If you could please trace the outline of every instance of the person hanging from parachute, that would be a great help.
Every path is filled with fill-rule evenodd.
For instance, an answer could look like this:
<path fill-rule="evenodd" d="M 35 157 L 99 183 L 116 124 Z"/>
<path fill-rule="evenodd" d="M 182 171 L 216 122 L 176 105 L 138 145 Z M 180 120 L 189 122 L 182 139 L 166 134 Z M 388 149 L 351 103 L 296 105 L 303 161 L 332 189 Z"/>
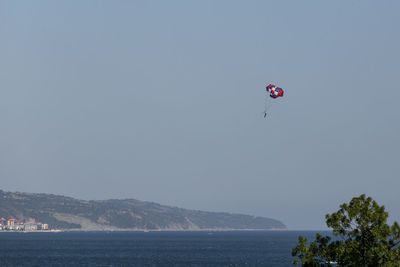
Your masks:
<path fill-rule="evenodd" d="M 278 87 L 277 86 L 272 84 L 268 84 L 266 87 L 266 90 L 270 97 L 274 99 L 278 98 L 279 97 L 283 97 L 284 93 L 284 90 L 282 88 Z M 267 107 L 265 104 L 264 117 L 264 119 L 267 115 Z"/>

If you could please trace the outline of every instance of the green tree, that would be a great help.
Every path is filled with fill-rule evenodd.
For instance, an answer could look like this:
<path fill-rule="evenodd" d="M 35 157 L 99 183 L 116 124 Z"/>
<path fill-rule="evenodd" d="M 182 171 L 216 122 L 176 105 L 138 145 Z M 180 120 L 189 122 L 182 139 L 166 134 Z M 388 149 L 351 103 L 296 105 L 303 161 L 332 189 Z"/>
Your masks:
<path fill-rule="evenodd" d="M 355 197 L 348 203 L 342 204 L 337 212 L 326 215 L 326 222 L 328 227 L 333 229 L 333 239 L 329 236 L 316 235 L 316 240 L 308 244 L 308 240 L 299 235 L 299 243 L 292 251 L 292 256 L 297 257 L 292 264 L 300 264 L 305 267 L 324 266 L 371 267 L 400 267 L 400 225 L 396 222 L 391 226 L 387 224 L 388 213 L 385 210 L 385 206 L 380 206 L 370 197 L 366 197 L 364 194 L 359 197 Z"/>

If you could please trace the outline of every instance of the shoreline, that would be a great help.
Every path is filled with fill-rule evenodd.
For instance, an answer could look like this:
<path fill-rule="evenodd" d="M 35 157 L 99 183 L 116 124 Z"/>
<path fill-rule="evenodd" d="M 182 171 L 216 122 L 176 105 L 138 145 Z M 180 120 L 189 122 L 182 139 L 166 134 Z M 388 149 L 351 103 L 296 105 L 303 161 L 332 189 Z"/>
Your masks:
<path fill-rule="evenodd" d="M 82 232 L 214 232 L 235 231 L 286 231 L 289 229 L 217 229 L 213 228 L 211 229 L 105 229 L 101 230 L 93 229 L 66 229 L 61 231 L 66 232 L 77 232 L 81 231 Z"/>
<path fill-rule="evenodd" d="M 174 230 L 170 229 L 148 230 L 138 230 L 140 229 L 133 230 L 127 229 L 97 230 L 93 230 L 71 229 L 67 229 L 65 230 L 57 230 L 35 231 L 0 231 L 0 236 L 2 232 L 3 233 L 51 233 L 74 232 L 141 232 L 145 233 L 152 232 L 255 232 L 260 231 L 258 232 L 271 231 L 277 232 L 284 231 L 291 231 L 287 229 L 212 229 L 190 230 Z"/>
<path fill-rule="evenodd" d="M 10 232 L 19 233 L 30 233 L 34 232 L 41 233 L 58 232 L 62 232 L 65 230 L 0 230 L 0 234 L 3 233 L 12 233 Z"/>
<path fill-rule="evenodd" d="M 0 231 L 0 235 L 2 233 L 49 233 L 72 232 L 222 232 L 237 231 L 235 232 L 244 231 L 290 231 L 286 228 L 275 228 L 271 229 L 60 229 L 48 230 L 26 231 L 14 231 L 10 230 L 4 231 Z"/>

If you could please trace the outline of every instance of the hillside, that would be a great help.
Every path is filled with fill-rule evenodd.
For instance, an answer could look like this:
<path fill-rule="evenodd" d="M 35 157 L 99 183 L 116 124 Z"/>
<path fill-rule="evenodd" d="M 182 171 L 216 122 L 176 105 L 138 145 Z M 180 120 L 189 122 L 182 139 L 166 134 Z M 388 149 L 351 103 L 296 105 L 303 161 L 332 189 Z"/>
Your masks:
<path fill-rule="evenodd" d="M 187 230 L 218 229 L 223 230 L 233 229 L 237 230 L 244 229 L 256 229 L 260 230 L 277 229 L 287 229 L 283 223 L 274 219 L 237 214 L 218 212 L 209 212 L 184 209 L 131 199 L 92 201 L 85 201 L 63 196 L 48 194 L 40 194 L 0 191 L 0 217 L 7 218 L 11 216 L 18 218 L 34 218 L 38 221 L 49 224 L 50 228 L 55 229 L 105 230 Z"/>

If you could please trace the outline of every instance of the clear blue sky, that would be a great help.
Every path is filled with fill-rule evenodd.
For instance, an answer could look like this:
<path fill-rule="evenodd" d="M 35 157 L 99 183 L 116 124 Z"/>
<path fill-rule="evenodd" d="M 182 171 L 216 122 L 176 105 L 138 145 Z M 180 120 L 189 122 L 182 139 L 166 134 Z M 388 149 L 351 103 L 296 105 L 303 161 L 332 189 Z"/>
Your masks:
<path fill-rule="evenodd" d="M 282 220 L 291 229 L 325 229 L 324 215 L 337 210 L 339 205 L 362 193 L 369 195 L 386 206 L 393 220 L 400 221 L 399 180 L 400 120 L 400 66 L 399 1 L 181 1 L 0 1 L 0 188 L 9 191 L 41 192 L 59 194 L 86 199 L 133 198 L 193 209 L 234 212 L 271 217 Z M 265 92 L 264 87 L 269 81 L 285 88 L 285 97 L 272 104 L 268 118 L 263 118 Z"/>

